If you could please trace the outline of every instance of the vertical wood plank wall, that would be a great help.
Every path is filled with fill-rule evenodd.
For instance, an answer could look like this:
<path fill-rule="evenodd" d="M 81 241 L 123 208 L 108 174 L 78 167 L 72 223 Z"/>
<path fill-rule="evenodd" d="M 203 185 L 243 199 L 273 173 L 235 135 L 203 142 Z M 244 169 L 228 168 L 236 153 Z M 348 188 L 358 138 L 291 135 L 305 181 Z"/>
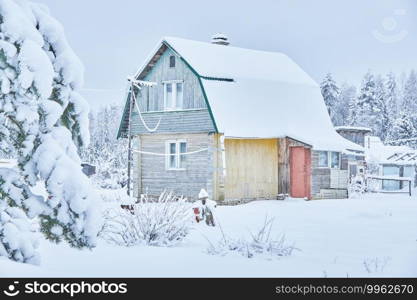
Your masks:
<path fill-rule="evenodd" d="M 142 112 L 151 111 L 164 111 L 164 81 L 176 80 L 183 81 L 183 101 L 184 109 L 191 109 L 206 108 L 206 105 L 202 91 L 197 77 L 181 59 L 173 52 L 169 49 L 166 49 L 147 75 L 141 79 L 148 81 L 155 82 L 157 85 L 153 87 L 146 88 L 142 88 L 141 92 L 138 96 L 138 102 Z M 176 58 L 175 67 L 171 68 L 169 64 L 169 59 L 173 54 Z"/>
<path fill-rule="evenodd" d="M 278 192 L 278 150 L 277 139 L 225 139 L 226 163 L 225 195 L 226 199 L 257 199 L 261 198 L 272 199 L 276 199 Z"/>
<path fill-rule="evenodd" d="M 217 201 L 225 201 L 225 173 L 223 161 L 223 155 L 222 146 L 221 142 L 222 136 L 221 134 L 212 134 L 210 140 L 211 147 L 213 148 L 213 156 L 212 154 L 213 160 L 212 164 L 213 166 L 213 199 Z"/>
<path fill-rule="evenodd" d="M 278 139 L 278 190 L 279 194 L 290 194 L 290 147 L 294 146 L 311 147 L 308 145 L 288 137 Z"/>
<path fill-rule="evenodd" d="M 187 152 L 197 151 L 201 149 L 208 148 L 208 150 L 190 155 L 186 157 L 185 170 L 166 170 L 166 156 L 162 156 L 147 154 L 135 154 L 135 167 L 134 184 L 135 194 L 138 195 L 146 193 L 151 196 L 157 196 L 164 190 L 175 193 L 177 195 L 182 195 L 192 200 L 196 200 L 199 192 L 201 188 L 205 188 L 211 197 L 213 197 L 213 184 L 214 172 L 213 161 L 214 151 L 213 147 L 214 139 L 214 134 L 202 133 L 200 134 L 178 134 L 174 135 L 168 134 L 154 134 L 142 135 L 136 138 L 139 142 L 139 149 L 144 152 L 160 153 L 161 154 L 165 153 L 166 141 L 171 140 L 185 140 L 187 143 Z"/>
<path fill-rule="evenodd" d="M 156 133 L 184 133 L 207 132 L 214 132 L 215 128 L 206 104 L 198 78 L 182 60 L 173 52 L 167 48 L 160 58 L 155 63 L 151 70 L 142 79 L 148 81 L 155 82 L 157 86 L 151 87 L 143 87 L 137 98 L 140 110 L 147 126 L 153 129 L 160 122 Z M 183 109 L 176 111 L 164 111 L 164 82 L 172 80 L 183 81 Z M 134 135 L 149 133 L 140 119 L 136 107 L 132 113 L 132 131 Z M 169 59 L 173 54 L 176 58 L 175 68 L 169 67 Z"/>
<path fill-rule="evenodd" d="M 319 151 L 312 151 L 312 199 L 328 199 L 347 198 L 348 195 L 347 190 L 347 171 L 344 169 L 347 169 L 347 158 L 344 156 L 341 157 L 342 161 L 341 165 L 342 169 L 333 170 L 329 168 L 322 168 L 318 167 L 319 155 Z M 341 184 L 345 182 L 344 186 Z"/>

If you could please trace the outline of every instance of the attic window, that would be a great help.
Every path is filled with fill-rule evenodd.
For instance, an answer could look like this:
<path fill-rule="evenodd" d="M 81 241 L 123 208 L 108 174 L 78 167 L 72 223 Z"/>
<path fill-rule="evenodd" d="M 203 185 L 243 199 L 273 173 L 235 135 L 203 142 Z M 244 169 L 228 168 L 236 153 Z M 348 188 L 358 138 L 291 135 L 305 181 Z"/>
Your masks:
<path fill-rule="evenodd" d="M 163 83 L 164 85 L 164 110 L 166 111 L 179 110 L 183 109 L 183 82 L 181 81 L 168 81 Z"/>
<path fill-rule="evenodd" d="M 175 55 L 174 57 L 173 55 L 169 57 L 169 67 L 171 68 L 175 68 Z"/>

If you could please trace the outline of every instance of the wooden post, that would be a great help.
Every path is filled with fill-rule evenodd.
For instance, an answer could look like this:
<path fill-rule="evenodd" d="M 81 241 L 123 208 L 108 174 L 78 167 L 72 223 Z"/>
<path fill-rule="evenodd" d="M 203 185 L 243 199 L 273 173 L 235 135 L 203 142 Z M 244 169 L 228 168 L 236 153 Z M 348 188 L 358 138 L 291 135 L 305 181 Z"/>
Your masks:
<path fill-rule="evenodd" d="M 128 171 L 127 169 L 128 175 L 127 189 L 127 193 L 130 197 L 131 193 L 131 167 L 132 155 L 132 151 L 131 147 L 132 145 L 131 126 L 131 120 L 133 104 L 131 94 L 133 91 L 132 87 L 129 88 L 130 92 L 128 93 L 129 101 L 129 106 L 128 125 Z"/>
<path fill-rule="evenodd" d="M 412 196 L 411 189 L 411 179 L 409 182 L 409 196 L 411 197 Z"/>

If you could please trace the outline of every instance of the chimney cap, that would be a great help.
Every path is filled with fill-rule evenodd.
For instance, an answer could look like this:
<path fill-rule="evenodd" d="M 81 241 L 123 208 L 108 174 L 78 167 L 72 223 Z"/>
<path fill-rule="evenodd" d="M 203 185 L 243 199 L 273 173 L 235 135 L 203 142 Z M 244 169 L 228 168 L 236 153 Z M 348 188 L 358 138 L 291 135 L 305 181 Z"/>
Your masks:
<path fill-rule="evenodd" d="M 213 35 L 211 41 L 212 44 L 223 45 L 227 46 L 227 45 L 231 44 L 230 43 L 227 36 L 223 33 L 217 33 Z"/>

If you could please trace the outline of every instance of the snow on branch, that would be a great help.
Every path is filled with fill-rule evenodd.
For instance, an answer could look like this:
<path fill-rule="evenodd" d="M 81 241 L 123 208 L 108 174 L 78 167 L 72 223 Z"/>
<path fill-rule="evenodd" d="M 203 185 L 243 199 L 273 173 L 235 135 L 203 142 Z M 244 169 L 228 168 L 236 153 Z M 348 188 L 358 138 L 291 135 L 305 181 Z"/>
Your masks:
<path fill-rule="evenodd" d="M 94 246 L 101 220 L 95 218 L 95 201 L 96 197 L 88 179 L 82 172 L 78 152 L 80 147 L 87 144 L 89 140 L 88 123 L 89 106 L 77 91 L 83 85 L 83 66 L 72 50 L 67 41 L 61 24 L 51 16 L 44 6 L 24 0 L 1 0 L 0 5 L 0 17 L 1 21 L 0 34 L 0 120 L 8 120 L 0 125 L 1 146 L 6 145 L 6 152 L 14 154 L 17 164 L 13 171 L 1 172 L 0 196 L 0 210 L 3 222 L 0 222 L 0 231 L 3 235 L 0 245 L 8 257 L 20 261 L 29 261 L 29 244 L 17 243 L 4 239 L 4 234 L 7 224 L 14 224 L 14 234 L 27 237 L 27 243 L 31 232 L 22 220 L 27 218 L 39 221 L 41 230 L 47 238 L 57 242 L 65 239 L 70 245 L 78 248 Z M 48 196 L 40 201 L 29 190 L 40 181 L 44 182 Z"/>
<path fill-rule="evenodd" d="M 147 195 L 143 195 L 138 203 L 128 206 L 128 209 L 118 208 L 112 208 L 106 211 L 104 217 L 106 221 L 100 235 L 106 240 L 117 245 L 124 246 L 131 246 L 141 244 L 159 246 L 171 246 L 183 240 L 190 230 L 193 223 L 193 217 L 191 204 L 184 198 L 175 196 L 171 193 L 164 192 L 155 200 L 150 199 Z"/>
<path fill-rule="evenodd" d="M 236 252 L 247 258 L 251 258 L 256 256 L 269 257 L 273 257 L 290 256 L 294 250 L 299 250 L 293 246 L 295 245 L 288 244 L 285 235 L 275 238 L 271 236 L 274 219 L 270 219 L 266 216 L 263 224 L 254 233 L 250 232 L 250 238 L 233 238 L 226 236 L 218 222 L 222 237 L 216 244 L 207 239 L 209 243 L 207 250 L 208 253 L 214 255 L 226 255 L 231 252 Z"/>

